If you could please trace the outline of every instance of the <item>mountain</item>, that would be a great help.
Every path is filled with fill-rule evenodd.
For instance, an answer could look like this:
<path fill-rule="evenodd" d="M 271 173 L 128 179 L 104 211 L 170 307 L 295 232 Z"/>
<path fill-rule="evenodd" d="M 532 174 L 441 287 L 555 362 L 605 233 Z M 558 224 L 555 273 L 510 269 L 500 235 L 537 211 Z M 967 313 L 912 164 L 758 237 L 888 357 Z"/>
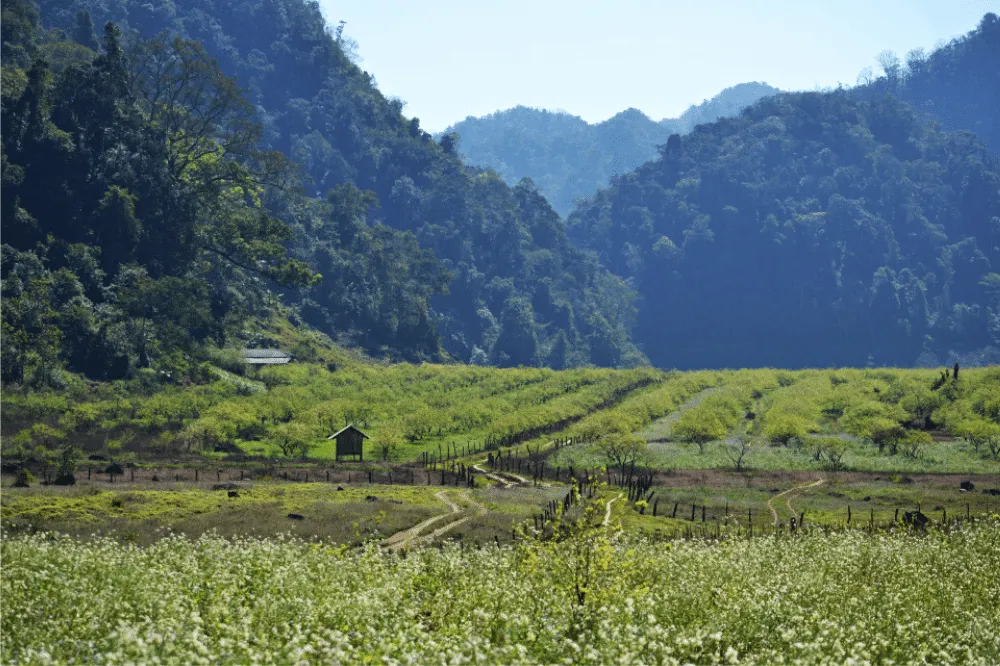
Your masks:
<path fill-rule="evenodd" d="M 740 84 L 724 90 L 714 97 L 688 109 L 679 118 L 654 121 L 637 109 L 630 108 L 601 123 L 591 124 L 574 115 L 520 106 L 478 118 L 469 117 L 440 134 L 458 134 L 460 149 L 467 163 L 493 169 L 511 185 L 526 176 L 531 179 L 560 215 L 568 214 L 574 203 L 607 186 L 612 177 L 634 170 L 657 155 L 656 147 L 674 133 L 687 133 L 697 125 L 735 114 L 758 99 L 781 92 L 767 84 L 754 82 Z"/>
<path fill-rule="evenodd" d="M 918 110 L 934 118 L 947 130 L 968 130 L 980 137 L 996 154 L 1000 154 L 1000 42 L 1000 19 L 995 13 L 987 13 L 976 29 L 929 54 L 920 49 L 909 52 L 904 62 L 890 52 L 885 53 L 879 58 L 884 73 L 880 78 L 858 88 L 857 93 L 865 98 L 891 93 L 910 103 Z"/>
<path fill-rule="evenodd" d="M 571 246 L 562 221 L 529 180 L 510 187 L 492 173 L 464 166 L 447 137 L 438 142 L 420 128 L 419 120 L 401 115 L 402 104 L 379 93 L 372 76 L 351 62 L 341 30 L 328 28 L 316 3 L 299 0 L 181 0 L 169 3 L 40 0 L 37 4 L 40 20 L 5 23 L 5 46 L 16 57 L 4 58 L 5 107 L 27 113 L 35 102 L 20 92 L 42 97 L 46 145 L 77 141 L 85 135 L 64 121 L 90 113 L 84 96 L 67 97 L 79 87 L 95 97 L 94 85 L 77 74 L 96 65 L 94 46 L 104 53 L 92 26 L 110 21 L 119 26 L 128 84 L 116 91 L 112 107 L 132 109 L 129 120 L 163 150 L 176 138 L 161 131 L 157 78 L 184 79 L 171 63 L 183 63 L 240 107 L 239 130 L 247 141 L 227 168 L 241 169 L 262 155 L 286 165 L 286 183 L 261 182 L 260 200 L 238 219 L 259 216 L 265 237 L 247 236 L 240 250 L 267 248 L 272 263 L 282 248 L 305 279 L 263 284 L 257 260 L 225 267 L 234 274 L 194 277 L 199 253 L 218 251 L 190 244 L 195 263 L 155 267 L 157 216 L 168 215 L 155 196 L 142 195 L 144 167 L 104 171 L 106 178 L 93 186 L 89 207 L 55 220 L 42 193 L 50 188 L 66 192 L 66 205 L 77 192 L 66 171 L 44 172 L 40 151 L 17 144 L 5 123 L 5 170 L 31 177 L 5 180 L 4 205 L 21 201 L 17 215 L 31 222 L 22 236 L 11 236 L 3 276 L 15 275 L 34 253 L 40 274 L 66 268 L 85 281 L 68 262 L 66 246 L 82 244 L 93 258 L 101 236 L 111 234 L 101 201 L 118 207 L 135 233 L 127 253 L 103 253 L 102 276 L 89 302 L 95 311 L 115 300 L 114 282 L 137 254 L 150 257 L 140 265 L 154 281 L 166 276 L 198 281 L 208 304 L 243 300 L 259 292 L 232 320 L 211 329 L 218 344 L 240 332 L 240 322 L 280 293 L 304 322 L 375 355 L 409 360 L 446 359 L 497 365 L 628 366 L 646 363 L 630 340 L 634 295 L 624 282 L 604 269 L 594 256 Z M 163 331 L 155 359 L 122 342 L 123 363 L 94 362 L 107 377 L 161 362 L 176 349 Z M 200 235 L 224 232 L 211 226 L 209 197 L 191 214 Z M 35 91 L 5 83 L 30 78 L 33 57 L 45 57 Z M 94 146 L 95 162 L 115 160 L 127 144 Z M 230 130 L 219 127 L 206 141 L 224 142 Z M 30 15 L 34 2 L 11 0 L 3 8 L 25 7 Z M 48 254 L 36 246 L 50 236 L 57 247 Z M 155 166 L 170 155 L 141 154 Z M 79 237 L 61 235 L 64 229 L 77 229 Z M 182 186 L 172 196 L 185 203 Z M 60 114 L 65 105 L 83 105 Z"/>
<path fill-rule="evenodd" d="M 889 93 L 862 100 L 853 90 L 839 92 L 786 94 L 761 100 L 737 116 L 697 127 L 689 136 L 671 135 L 657 159 L 624 176 L 580 206 L 569 217 L 570 235 L 579 245 L 597 252 L 605 266 L 634 283 L 640 295 L 636 340 L 658 367 L 818 366 L 909 365 L 954 351 L 970 352 L 1000 341 L 1000 163 L 982 142 L 968 132 L 947 133 Z"/>

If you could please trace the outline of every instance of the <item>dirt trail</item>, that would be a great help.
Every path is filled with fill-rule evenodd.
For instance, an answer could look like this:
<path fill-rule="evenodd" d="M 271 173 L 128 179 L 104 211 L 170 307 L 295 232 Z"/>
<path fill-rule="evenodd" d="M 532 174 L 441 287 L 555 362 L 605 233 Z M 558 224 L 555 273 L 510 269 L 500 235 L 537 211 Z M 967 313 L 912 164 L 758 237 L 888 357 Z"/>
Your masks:
<path fill-rule="evenodd" d="M 444 490 L 435 494 L 435 497 L 444 503 L 448 508 L 450 512 L 437 515 L 425 520 L 410 528 L 396 533 L 392 535 L 382 542 L 383 546 L 391 550 L 397 550 L 407 545 L 412 541 L 419 536 L 422 531 L 444 518 L 451 516 L 460 512 L 461 508 L 455 503 L 451 499 Z"/>
<path fill-rule="evenodd" d="M 608 526 L 610 521 L 612 509 L 612 504 L 616 501 L 620 499 L 625 495 L 620 493 L 616 497 L 608 501 L 604 518 L 601 526 Z"/>
<path fill-rule="evenodd" d="M 795 486 L 775 495 L 767 501 L 767 505 L 772 514 L 774 526 L 779 526 L 781 521 L 777 510 L 774 505 L 775 500 L 784 497 L 790 513 L 794 516 L 796 512 L 790 501 L 790 500 L 806 490 L 823 484 L 826 480 L 820 479 L 804 485 Z"/>
<path fill-rule="evenodd" d="M 431 533 L 424 536 L 418 537 L 414 543 L 428 543 L 446 533 L 470 520 L 474 516 L 465 516 L 438 529 Z M 460 494 L 469 505 L 476 510 L 477 517 L 483 515 L 488 511 L 485 507 L 470 497 L 465 491 L 461 491 Z"/>
<path fill-rule="evenodd" d="M 650 437 L 649 441 L 665 441 L 669 436 L 669 427 L 678 420 L 683 413 L 701 403 L 705 398 L 719 390 L 718 387 L 711 387 L 701 391 L 690 398 L 675 410 L 669 414 L 648 424 L 639 434 L 647 433 Z M 662 436 L 655 433 L 664 432 Z"/>
<path fill-rule="evenodd" d="M 505 489 L 518 485 L 526 486 L 531 485 L 531 481 L 524 477 L 510 472 L 491 472 L 481 467 L 481 463 L 472 465 L 472 469 L 476 471 L 490 479 L 500 483 Z M 548 484 L 539 483 L 538 485 L 546 487 Z"/>
<path fill-rule="evenodd" d="M 504 489 L 509 488 L 514 486 L 515 484 L 508 479 L 503 477 L 498 474 L 490 472 L 481 467 L 479 463 L 472 465 L 472 469 L 480 473 L 486 477 L 499 483 Z"/>
<path fill-rule="evenodd" d="M 428 543 L 470 520 L 473 516 L 467 515 L 452 521 L 427 534 L 421 534 L 425 529 L 445 518 L 454 518 L 459 514 L 463 512 L 463 508 L 451 499 L 445 490 L 434 494 L 438 499 L 448 506 L 449 512 L 435 516 L 420 523 L 411 528 L 394 534 L 384 541 L 382 545 L 393 551 L 401 549 L 405 547 Z M 475 511 L 477 516 L 484 515 L 487 511 L 486 507 L 470 497 L 466 491 L 458 491 L 459 496 Z"/>

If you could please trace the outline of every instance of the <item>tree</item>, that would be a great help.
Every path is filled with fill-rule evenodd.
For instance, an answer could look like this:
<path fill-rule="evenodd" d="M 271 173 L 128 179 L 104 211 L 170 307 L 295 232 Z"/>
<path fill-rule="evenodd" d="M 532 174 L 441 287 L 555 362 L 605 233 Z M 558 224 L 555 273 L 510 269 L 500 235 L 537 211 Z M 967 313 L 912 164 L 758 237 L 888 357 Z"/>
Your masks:
<path fill-rule="evenodd" d="M 506 302 L 500 320 L 500 333 L 493 351 L 494 362 L 502 367 L 529 366 L 538 365 L 538 341 L 535 331 L 534 318 L 531 303 L 526 298 L 514 297 Z"/>
<path fill-rule="evenodd" d="M 807 430 L 805 421 L 800 418 L 790 414 L 779 413 L 773 415 L 769 415 L 765 422 L 763 429 L 763 434 L 768 440 L 787 447 L 792 440 L 800 440 L 805 437 Z"/>
<path fill-rule="evenodd" d="M 647 450 L 647 443 L 645 439 L 629 433 L 614 432 L 606 434 L 599 438 L 596 444 L 596 448 L 605 458 L 610 466 L 619 467 L 622 479 L 630 465 L 634 465 Z"/>
<path fill-rule="evenodd" d="M 900 406 L 908 412 L 919 423 L 921 428 L 926 428 L 928 419 L 935 410 L 941 405 L 942 397 L 938 394 L 933 392 L 928 389 L 919 388 L 907 393 L 900 402 Z"/>
<path fill-rule="evenodd" d="M 880 53 L 877 57 L 877 62 L 882 69 L 889 81 L 893 83 L 898 82 L 902 71 L 901 62 L 898 56 L 889 49 Z"/>
<path fill-rule="evenodd" d="M 746 435 L 742 435 L 727 439 L 725 450 L 727 456 L 734 464 L 736 471 L 744 471 L 746 460 L 755 448 L 755 443 L 753 439 Z"/>
<path fill-rule="evenodd" d="M 99 50 L 100 46 L 96 33 L 90 12 L 86 8 L 78 11 L 75 17 L 75 23 L 72 32 L 72 39 L 79 44 L 95 52 Z"/>
<path fill-rule="evenodd" d="M 278 447 L 283 455 L 288 458 L 295 457 L 304 459 L 315 444 L 315 435 L 312 428 L 300 422 L 283 423 L 277 426 L 272 440 Z"/>
<path fill-rule="evenodd" d="M 974 451 L 978 454 L 983 446 L 987 447 L 995 458 L 997 453 L 994 449 L 994 445 L 1000 443 L 1000 425 L 984 419 L 972 417 L 966 419 L 951 427 L 952 433 L 964 439 L 973 446 Z"/>
<path fill-rule="evenodd" d="M 390 423 L 381 427 L 374 439 L 377 443 L 379 450 L 381 459 L 385 461 L 394 459 L 399 448 L 405 441 L 405 437 L 402 429 L 395 423 Z"/>
<path fill-rule="evenodd" d="M 892 455 L 896 453 L 899 442 L 905 437 L 906 433 L 905 429 L 897 422 L 886 418 L 876 417 L 869 420 L 863 429 L 864 434 L 877 448 L 881 454 L 887 447 Z"/>
<path fill-rule="evenodd" d="M 714 413 L 699 412 L 699 410 L 691 409 L 683 413 L 673 425 L 671 432 L 673 438 L 682 441 L 693 442 L 698 445 L 700 453 L 704 454 L 704 444 L 721 439 L 727 435 L 729 430 Z"/>
<path fill-rule="evenodd" d="M 918 459 L 926 446 L 932 444 L 933 440 L 930 434 L 922 431 L 909 431 L 900 441 L 897 448 L 902 452 L 904 456 L 913 459 Z"/>

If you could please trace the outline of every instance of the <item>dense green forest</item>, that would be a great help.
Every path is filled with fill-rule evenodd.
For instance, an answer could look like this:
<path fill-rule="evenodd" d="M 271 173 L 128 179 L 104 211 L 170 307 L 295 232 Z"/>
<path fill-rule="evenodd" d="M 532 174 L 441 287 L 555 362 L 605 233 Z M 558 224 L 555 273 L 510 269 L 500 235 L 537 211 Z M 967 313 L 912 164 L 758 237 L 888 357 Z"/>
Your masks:
<path fill-rule="evenodd" d="M 570 219 L 571 234 L 581 245 L 595 249 L 610 269 L 634 281 L 642 297 L 637 335 L 656 364 L 689 367 L 739 365 L 863 365 L 867 363 L 911 365 L 956 350 L 966 353 L 1000 341 L 1000 212 L 1000 164 L 971 133 L 945 133 L 920 118 L 910 106 L 887 94 L 862 102 L 847 91 L 782 95 L 761 101 L 734 118 L 699 127 L 687 137 L 671 136 L 659 159 L 620 179 L 576 210 Z"/>
<path fill-rule="evenodd" d="M 342 28 L 328 30 L 316 3 L 288 0 L 255 3 L 191 1 L 166 4 L 4 0 L 3 36 L 4 366 L 7 380 L 46 380 L 58 364 L 97 377 L 122 377 L 142 368 L 182 372 L 201 346 L 248 338 L 248 322 L 268 317 L 279 294 L 294 307 L 293 317 L 371 353 L 412 360 L 445 358 L 494 365 L 637 365 L 646 361 L 630 342 L 633 293 L 593 257 L 570 246 L 562 221 L 528 180 L 511 189 L 494 174 L 463 166 L 450 136 L 436 142 L 375 87 L 374 79 L 351 62 Z M 111 22 L 102 41 L 92 26 Z"/>
<path fill-rule="evenodd" d="M 727 88 L 711 99 L 690 107 L 678 118 L 654 121 L 637 109 L 628 109 L 603 122 L 590 124 L 575 115 L 520 106 L 478 118 L 470 117 L 452 126 L 441 135 L 456 133 L 459 137 L 459 149 L 468 163 L 492 169 L 512 185 L 524 177 L 530 177 L 560 215 L 567 216 L 576 201 L 592 196 L 598 189 L 608 186 L 611 178 L 631 171 L 657 156 L 657 146 L 664 143 L 671 134 L 688 132 L 697 125 L 712 122 L 721 117 L 739 114 L 742 109 L 763 97 L 781 92 L 765 83 L 751 82 Z"/>
<path fill-rule="evenodd" d="M 896 95 L 939 122 L 945 130 L 971 130 L 996 153 L 1000 154 L 1000 87 L 997 83 L 1000 54 L 1000 19 L 991 13 L 985 16 L 976 29 L 929 54 L 922 49 L 912 50 L 902 59 L 891 52 L 883 52 L 877 59 L 882 75 L 875 79 L 871 71 L 865 70 L 859 78 L 858 95 L 871 97 L 886 93 Z"/>

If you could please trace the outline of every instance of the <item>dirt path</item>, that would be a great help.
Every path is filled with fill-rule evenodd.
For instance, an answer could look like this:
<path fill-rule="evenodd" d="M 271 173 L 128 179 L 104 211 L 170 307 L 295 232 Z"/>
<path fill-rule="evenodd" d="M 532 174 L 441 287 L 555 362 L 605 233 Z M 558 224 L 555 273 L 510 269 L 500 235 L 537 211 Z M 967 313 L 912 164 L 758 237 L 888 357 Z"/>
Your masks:
<path fill-rule="evenodd" d="M 463 512 L 463 508 L 453 501 L 446 491 L 435 493 L 435 497 L 447 505 L 449 512 L 437 515 L 418 524 L 413 527 L 394 534 L 384 541 L 382 545 L 393 551 L 419 544 L 426 544 L 470 520 L 473 516 L 467 515 L 452 521 L 427 534 L 421 534 L 425 529 L 445 518 L 454 518 L 459 514 Z M 459 496 L 476 512 L 476 516 L 484 515 L 487 511 L 486 507 L 475 500 L 465 491 L 459 491 Z"/>
<path fill-rule="evenodd" d="M 510 488 L 516 485 L 520 485 L 524 486 L 531 485 L 531 481 L 526 478 L 510 472 L 491 472 L 481 467 L 481 463 L 472 465 L 472 469 L 476 471 L 490 479 L 500 483 L 505 489 Z M 548 485 L 539 483 L 540 486 L 546 486 Z"/>
<path fill-rule="evenodd" d="M 488 471 L 481 467 L 479 463 L 472 465 L 472 469 L 478 472 L 488 478 L 500 484 L 504 489 L 513 487 L 515 484 L 508 479 L 503 477 L 498 474 Z"/>
<path fill-rule="evenodd" d="M 612 504 L 616 501 L 620 499 L 625 495 L 620 493 L 616 497 L 608 501 L 604 518 L 601 526 L 608 526 L 610 521 L 612 509 Z"/>
<path fill-rule="evenodd" d="M 792 499 L 806 490 L 823 484 L 826 480 L 820 479 L 804 485 L 795 486 L 775 495 L 767 501 L 767 506 L 772 514 L 774 526 L 779 526 L 781 521 L 777 510 L 774 505 L 775 500 L 784 497 L 787 506 L 792 516 L 796 515 L 796 512 L 790 501 Z"/>
<path fill-rule="evenodd" d="M 677 421 L 684 412 L 698 405 L 706 398 L 713 393 L 717 392 L 719 387 L 711 387 L 701 391 L 690 398 L 675 410 L 669 414 L 648 424 L 643 430 L 638 433 L 641 436 L 645 436 L 650 441 L 667 441 L 670 435 L 670 426 Z"/>
<path fill-rule="evenodd" d="M 455 503 L 451 499 L 445 491 L 440 491 L 434 495 L 449 508 L 449 512 L 437 515 L 425 520 L 406 530 L 403 530 L 392 535 L 382 542 L 382 546 L 386 547 L 390 550 L 397 550 L 405 546 L 418 537 L 423 530 L 444 518 L 451 516 L 460 512 L 461 508 Z"/>
<path fill-rule="evenodd" d="M 470 520 L 474 516 L 465 516 L 442 527 L 427 535 L 417 538 L 414 543 L 429 543 L 446 533 Z M 459 493 L 470 506 L 476 510 L 476 516 L 484 515 L 487 511 L 486 507 L 471 498 L 464 490 Z"/>

